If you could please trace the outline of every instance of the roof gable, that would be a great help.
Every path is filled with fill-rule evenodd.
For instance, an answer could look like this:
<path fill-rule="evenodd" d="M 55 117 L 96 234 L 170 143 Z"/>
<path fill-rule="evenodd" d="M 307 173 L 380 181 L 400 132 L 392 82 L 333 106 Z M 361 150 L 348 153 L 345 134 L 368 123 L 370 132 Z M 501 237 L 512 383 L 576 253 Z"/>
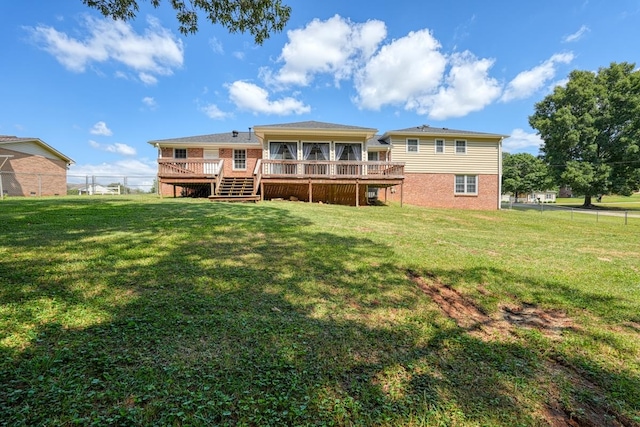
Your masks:
<path fill-rule="evenodd" d="M 4 146 L 7 149 L 28 154 L 36 155 L 49 154 L 69 164 L 76 163 L 70 158 L 38 138 L 20 137 L 5 135 L 0 135 L 0 146 Z M 28 149 L 29 144 L 35 144 L 38 150 Z"/>

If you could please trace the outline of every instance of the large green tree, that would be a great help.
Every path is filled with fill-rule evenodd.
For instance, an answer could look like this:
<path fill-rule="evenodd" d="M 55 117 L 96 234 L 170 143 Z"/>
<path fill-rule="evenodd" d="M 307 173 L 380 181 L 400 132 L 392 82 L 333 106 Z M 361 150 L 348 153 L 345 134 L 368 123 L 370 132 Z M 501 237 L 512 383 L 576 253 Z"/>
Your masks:
<path fill-rule="evenodd" d="M 517 200 L 519 194 L 524 193 L 530 193 L 534 191 L 544 191 L 553 188 L 553 180 L 546 165 L 543 160 L 528 153 L 522 153 L 512 154 L 504 152 L 503 157 L 502 186 L 503 192 L 512 192 Z"/>
<path fill-rule="evenodd" d="M 600 68 L 597 72 L 576 70 L 570 73 L 566 86 L 555 87 L 554 92 L 535 105 L 535 113 L 529 117 L 529 124 L 538 131 L 544 143 L 541 149 L 545 161 L 549 164 L 558 184 L 570 186 L 574 192 L 585 195 L 584 206 L 589 208 L 593 196 L 611 193 L 629 195 L 640 188 L 640 72 L 631 63 L 613 63 L 607 68 Z"/>
<path fill-rule="evenodd" d="M 176 16 L 180 25 L 179 29 L 184 34 L 194 33 L 198 31 L 198 16 L 203 13 L 212 24 L 220 24 L 232 33 L 239 32 L 248 32 L 253 35 L 256 43 L 260 45 L 273 33 L 282 31 L 290 16 L 291 8 L 285 5 L 279 0 L 168 0 L 176 12 Z M 100 11 L 104 16 L 127 21 L 135 18 L 139 8 L 139 3 L 148 2 L 157 8 L 163 0 L 82 0 L 84 4 Z"/>

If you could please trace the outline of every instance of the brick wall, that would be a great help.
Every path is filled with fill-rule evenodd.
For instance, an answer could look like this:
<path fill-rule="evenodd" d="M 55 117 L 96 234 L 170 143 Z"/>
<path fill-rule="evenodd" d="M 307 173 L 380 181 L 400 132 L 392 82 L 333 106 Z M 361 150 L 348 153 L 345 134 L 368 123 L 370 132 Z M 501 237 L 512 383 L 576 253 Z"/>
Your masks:
<path fill-rule="evenodd" d="M 405 173 L 403 202 L 414 205 L 427 207 L 490 210 L 498 209 L 499 191 L 498 175 L 478 175 L 478 195 L 454 195 L 454 188 L 455 174 L 427 174 Z M 395 186 L 395 194 L 387 190 L 388 200 L 400 202 L 400 186 Z M 384 190 L 380 194 L 380 198 L 384 201 Z"/>
<path fill-rule="evenodd" d="M 262 149 L 246 149 L 247 155 L 247 166 L 246 170 L 233 170 L 233 149 L 229 148 L 223 148 L 219 150 L 219 157 L 224 160 L 223 166 L 224 170 L 224 177 L 244 177 L 253 176 L 253 172 L 258 159 L 262 158 Z"/>
<path fill-rule="evenodd" d="M 0 154 L 5 155 L 12 155 L 4 165 L 2 169 L 3 189 L 6 195 L 15 196 L 42 196 L 67 195 L 67 164 L 62 160 L 46 158 L 38 155 L 32 155 L 5 149 L 0 149 Z"/>

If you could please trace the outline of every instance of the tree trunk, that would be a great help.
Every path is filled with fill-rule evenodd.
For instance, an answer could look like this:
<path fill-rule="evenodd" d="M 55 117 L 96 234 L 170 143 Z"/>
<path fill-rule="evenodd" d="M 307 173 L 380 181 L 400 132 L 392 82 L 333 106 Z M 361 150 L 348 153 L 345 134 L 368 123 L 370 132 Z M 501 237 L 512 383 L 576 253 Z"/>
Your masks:
<path fill-rule="evenodd" d="M 592 196 L 588 195 L 585 195 L 584 203 L 583 203 L 582 207 L 585 208 L 590 208 L 594 207 L 594 206 L 591 201 L 592 200 Z"/>

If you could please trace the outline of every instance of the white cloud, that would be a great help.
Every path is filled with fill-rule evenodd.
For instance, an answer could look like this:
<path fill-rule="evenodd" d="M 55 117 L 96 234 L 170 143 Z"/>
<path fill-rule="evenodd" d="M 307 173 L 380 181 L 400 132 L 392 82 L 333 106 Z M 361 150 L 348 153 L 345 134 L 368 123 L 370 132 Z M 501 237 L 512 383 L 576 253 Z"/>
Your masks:
<path fill-rule="evenodd" d="M 585 26 L 587 25 L 582 25 L 580 29 L 576 32 L 572 34 L 568 35 L 563 38 L 563 42 L 567 43 L 574 42 L 575 42 L 581 39 L 584 35 L 590 31 L 589 27 Z"/>
<path fill-rule="evenodd" d="M 210 104 L 200 108 L 200 110 L 206 114 L 209 118 L 219 120 L 227 118 L 231 116 L 230 113 L 225 112 L 221 110 L 214 104 Z"/>
<path fill-rule="evenodd" d="M 355 80 L 356 89 L 358 94 L 355 101 L 362 108 L 377 110 L 383 105 L 413 103 L 414 99 L 434 92 L 441 83 L 447 61 L 445 56 L 439 50 L 441 45 L 427 29 L 415 32 L 411 32 L 406 36 L 382 47 L 357 74 Z"/>
<path fill-rule="evenodd" d="M 156 77 L 151 74 L 143 72 L 142 72 L 138 74 L 139 79 L 145 84 L 148 85 L 154 85 L 159 81 Z"/>
<path fill-rule="evenodd" d="M 213 52 L 217 54 L 223 54 L 224 52 L 223 46 L 221 42 L 217 38 L 213 37 L 209 39 L 209 45 Z"/>
<path fill-rule="evenodd" d="M 382 21 L 372 20 L 363 24 L 353 23 L 347 19 L 336 15 L 325 21 L 314 19 L 305 28 L 288 31 L 289 42 L 283 48 L 278 61 L 285 62 L 281 69 L 273 75 L 272 83 L 285 86 L 290 85 L 308 86 L 316 73 L 329 73 L 333 75 L 336 85 L 341 80 L 351 77 L 355 69 L 370 57 L 376 50 L 379 44 L 386 36 L 386 26 Z"/>
<path fill-rule="evenodd" d="M 540 65 L 520 73 L 509 83 L 500 101 L 506 102 L 514 100 L 527 98 L 542 88 L 551 80 L 555 77 L 558 64 L 569 64 L 574 58 L 573 53 L 569 53 L 555 54 L 549 59 L 545 61 Z"/>
<path fill-rule="evenodd" d="M 153 97 L 144 97 L 142 100 L 143 104 L 145 104 L 148 108 L 153 109 L 154 109 L 157 107 L 157 103 Z"/>
<path fill-rule="evenodd" d="M 231 54 L 237 59 L 240 60 L 244 60 L 245 56 L 245 53 L 241 51 L 236 51 Z"/>
<path fill-rule="evenodd" d="M 451 67 L 444 83 L 435 95 L 423 97 L 417 97 L 407 102 L 405 109 L 414 110 L 419 114 L 426 114 L 431 118 L 437 120 L 443 120 L 447 118 L 465 116 L 471 112 L 478 111 L 490 104 L 500 96 L 501 88 L 497 80 L 488 76 L 488 72 L 495 61 L 488 59 L 478 59 L 468 51 L 467 52 L 452 54 L 449 60 Z"/>
<path fill-rule="evenodd" d="M 158 76 L 172 75 L 174 69 L 182 66 L 184 55 L 182 42 L 168 30 L 162 27 L 156 19 L 148 18 L 148 27 L 143 34 L 137 34 L 127 22 L 104 19 L 97 19 L 86 16 L 83 23 L 86 30 L 83 38 L 75 38 L 48 26 L 42 25 L 26 28 L 30 33 L 34 42 L 52 55 L 68 70 L 76 72 L 84 72 L 91 63 L 104 63 L 108 61 L 119 63 L 137 72 L 140 79 L 147 84 L 155 84 Z"/>
<path fill-rule="evenodd" d="M 126 144 L 121 143 L 107 144 L 100 144 L 96 141 L 90 140 L 89 143 L 93 148 L 103 151 L 119 154 L 127 156 L 136 156 L 136 149 Z"/>
<path fill-rule="evenodd" d="M 358 94 L 354 100 L 361 108 L 377 110 L 386 105 L 402 105 L 406 109 L 437 120 L 462 116 L 481 109 L 492 102 L 500 95 L 501 89 L 499 83 L 488 75 L 489 70 L 495 61 L 488 59 L 479 59 L 469 52 L 457 53 L 447 56 L 440 51 L 441 45 L 428 30 L 421 30 L 407 35 L 384 46 L 371 59 L 357 75 L 355 83 Z"/>
<path fill-rule="evenodd" d="M 537 153 L 543 142 L 539 135 L 536 133 L 526 133 L 523 129 L 517 128 L 511 132 L 511 136 L 503 141 L 503 150 L 510 153 L 523 152 L 528 152 L 532 151 Z"/>
<path fill-rule="evenodd" d="M 269 100 L 269 95 L 266 90 L 254 84 L 242 81 L 236 81 L 228 86 L 229 94 L 231 100 L 238 108 L 256 113 L 283 115 L 294 114 L 301 114 L 310 112 L 310 107 L 303 104 L 302 102 L 290 97 L 286 97 L 273 101 Z"/>
<path fill-rule="evenodd" d="M 90 129 L 90 133 L 95 135 L 110 136 L 114 133 L 109 129 L 104 121 L 99 121 Z"/>

